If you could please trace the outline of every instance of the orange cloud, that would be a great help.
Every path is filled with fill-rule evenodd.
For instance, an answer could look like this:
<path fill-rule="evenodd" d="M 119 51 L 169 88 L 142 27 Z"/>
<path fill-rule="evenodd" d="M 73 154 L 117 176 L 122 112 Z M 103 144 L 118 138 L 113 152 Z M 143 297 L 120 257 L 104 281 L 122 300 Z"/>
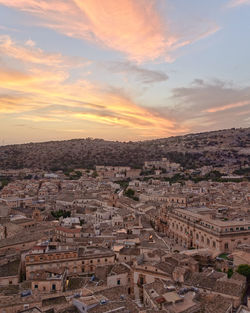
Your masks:
<path fill-rule="evenodd" d="M 4 82 L 13 83 L 18 82 L 29 79 L 29 75 L 28 75 L 23 72 L 16 70 L 5 68 L 0 68 L 0 81 L 2 85 Z"/>
<path fill-rule="evenodd" d="M 126 54 L 130 60 L 141 62 L 161 58 L 168 61 L 172 61 L 173 57 L 172 52 L 179 48 L 192 43 L 202 37 L 210 35 L 218 30 L 214 25 L 205 31 L 200 26 L 201 31 L 189 36 L 174 32 L 170 27 L 170 23 L 167 18 L 162 16 L 157 8 L 157 4 L 159 0 L 119 0 L 73 0 L 65 1 L 53 0 L 49 1 L 41 0 L 0 0 L 1 4 L 28 12 L 33 15 L 37 16 L 42 25 L 52 28 L 68 36 L 91 41 L 103 46 Z"/>
<path fill-rule="evenodd" d="M 250 104 L 250 103 L 249 99 L 248 101 L 242 101 L 234 103 L 233 103 L 219 107 L 214 107 L 207 110 L 205 112 L 211 113 L 215 113 L 217 112 L 226 110 L 235 108 L 244 106 Z"/>
<path fill-rule="evenodd" d="M 31 40 L 26 41 L 25 45 L 16 44 L 8 35 L 0 35 L 0 53 L 9 57 L 21 60 L 22 62 L 42 65 L 50 67 L 62 67 L 78 65 L 83 65 L 91 62 L 78 58 L 71 58 L 63 56 L 59 53 L 48 53 L 39 48 L 35 48 L 35 43 Z"/>
<path fill-rule="evenodd" d="M 47 54 L 45 53 L 40 49 L 30 47 L 30 46 L 26 48 L 26 47 L 20 45 L 18 46 L 13 42 L 9 36 L 5 35 L 4 36 L 0 36 L 0 50 L 1 54 L 4 54 L 9 56 L 10 57 L 22 60 L 24 62 L 47 65 L 55 66 L 56 65 L 62 64 L 62 58 L 60 54 Z"/>
<path fill-rule="evenodd" d="M 73 81 L 67 68 L 60 68 L 60 62 L 54 62 L 51 60 L 57 60 L 53 53 L 48 61 L 49 67 L 45 62 L 47 54 L 42 50 L 33 49 L 33 47 L 28 51 L 21 45 L 14 42 L 10 39 L 6 39 L 11 49 L 5 49 L 5 41 L 0 44 L 0 50 L 4 53 L 3 58 L 10 61 L 16 60 L 10 64 L 16 65 L 16 61 L 18 61 L 18 68 L 25 63 L 23 70 L 17 70 L 8 68 L 0 69 L 0 94 L 5 96 L 0 97 L 1 105 L 1 114 L 12 114 L 13 118 L 27 120 L 35 122 L 52 123 L 67 121 L 73 123 L 75 120 L 79 122 L 84 121 L 103 125 L 114 126 L 118 129 L 125 128 L 132 130 L 138 135 L 144 132 L 150 132 L 156 136 L 166 136 L 171 134 L 184 132 L 183 128 L 177 126 L 174 120 L 164 117 L 137 104 L 117 90 L 107 90 L 107 87 L 84 80 L 79 80 Z M 37 56 L 37 50 L 43 59 L 42 63 L 38 63 Z M 30 58 L 30 62 L 28 61 L 27 54 Z M 58 58 L 63 60 L 63 55 Z"/>

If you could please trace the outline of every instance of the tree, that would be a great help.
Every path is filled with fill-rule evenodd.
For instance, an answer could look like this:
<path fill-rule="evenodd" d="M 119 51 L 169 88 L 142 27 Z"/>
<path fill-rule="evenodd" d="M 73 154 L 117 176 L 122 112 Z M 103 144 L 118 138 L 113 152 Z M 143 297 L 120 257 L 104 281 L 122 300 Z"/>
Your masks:
<path fill-rule="evenodd" d="M 0 191 L 2 189 L 9 184 L 10 180 L 7 178 L 2 178 L 4 179 L 0 179 Z"/>
<path fill-rule="evenodd" d="M 233 269 L 230 268 L 230 270 L 229 268 L 227 274 L 228 278 L 231 278 L 233 274 Z"/>
<path fill-rule="evenodd" d="M 126 196 L 136 201 L 139 201 L 139 199 L 136 195 L 135 197 L 135 191 L 133 189 L 129 188 L 125 191 L 124 195 L 125 193 L 125 197 Z"/>
<path fill-rule="evenodd" d="M 28 180 L 32 179 L 32 175 L 30 174 L 27 175 L 23 178 L 27 180 Z"/>
<path fill-rule="evenodd" d="M 57 219 L 58 219 L 62 216 L 64 218 L 69 217 L 71 216 L 71 212 L 69 211 L 63 210 L 60 210 L 56 211 L 51 211 L 51 215 Z"/>
<path fill-rule="evenodd" d="M 98 174 L 96 170 L 92 173 L 92 178 L 97 178 L 98 176 Z"/>
<path fill-rule="evenodd" d="M 126 196 L 132 198 L 134 196 L 135 192 L 133 189 L 129 188 L 128 188 L 125 193 Z"/>
<path fill-rule="evenodd" d="M 250 266 L 247 264 L 241 264 L 240 266 L 239 264 L 237 271 L 239 274 L 243 275 L 249 279 L 250 277 Z"/>

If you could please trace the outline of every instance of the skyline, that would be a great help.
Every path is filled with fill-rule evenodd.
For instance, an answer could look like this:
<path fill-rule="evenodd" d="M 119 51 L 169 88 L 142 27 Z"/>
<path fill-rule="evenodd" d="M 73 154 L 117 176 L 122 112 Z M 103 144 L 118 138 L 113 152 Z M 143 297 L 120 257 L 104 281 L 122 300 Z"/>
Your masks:
<path fill-rule="evenodd" d="M 0 0 L 0 99 L 1 139 L 7 144 L 92 137 L 122 141 L 141 140 L 236 127 L 250 127 L 250 65 L 248 61 L 250 53 L 250 0 L 217 1 L 213 0 L 208 3 L 178 1 L 128 0 L 113 1 L 81 0 L 68 1 L 50 0 Z"/>

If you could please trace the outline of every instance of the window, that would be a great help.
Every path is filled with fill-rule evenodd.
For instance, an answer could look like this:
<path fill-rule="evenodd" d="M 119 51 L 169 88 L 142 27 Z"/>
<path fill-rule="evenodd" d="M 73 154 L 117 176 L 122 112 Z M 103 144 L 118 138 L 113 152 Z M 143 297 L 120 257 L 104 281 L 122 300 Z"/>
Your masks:
<path fill-rule="evenodd" d="M 52 290 L 56 290 L 56 285 L 54 284 L 52 284 Z"/>
<path fill-rule="evenodd" d="M 226 248 L 224 249 L 228 249 L 228 243 L 225 243 L 224 247 Z"/>
<path fill-rule="evenodd" d="M 12 281 L 9 281 L 9 284 L 12 285 Z"/>
<path fill-rule="evenodd" d="M 215 241 L 213 241 L 213 242 L 213 246 L 215 249 L 216 245 Z"/>
<path fill-rule="evenodd" d="M 120 279 L 117 280 L 117 285 L 120 285 Z"/>
<path fill-rule="evenodd" d="M 144 283 L 144 278 L 142 277 L 140 277 L 140 285 L 143 285 Z"/>
<path fill-rule="evenodd" d="M 38 289 L 38 285 L 33 286 L 36 288 L 34 289 Z"/>

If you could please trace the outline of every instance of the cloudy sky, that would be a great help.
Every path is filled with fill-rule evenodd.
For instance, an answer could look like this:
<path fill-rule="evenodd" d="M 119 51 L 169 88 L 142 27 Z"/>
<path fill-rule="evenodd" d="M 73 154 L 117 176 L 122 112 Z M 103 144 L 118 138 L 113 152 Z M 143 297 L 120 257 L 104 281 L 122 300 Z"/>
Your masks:
<path fill-rule="evenodd" d="M 5 144 L 88 137 L 118 140 L 141 140 L 225 128 L 250 126 L 250 0 L 244 0 L 98 0 L 0 0 L 0 145 Z"/>

